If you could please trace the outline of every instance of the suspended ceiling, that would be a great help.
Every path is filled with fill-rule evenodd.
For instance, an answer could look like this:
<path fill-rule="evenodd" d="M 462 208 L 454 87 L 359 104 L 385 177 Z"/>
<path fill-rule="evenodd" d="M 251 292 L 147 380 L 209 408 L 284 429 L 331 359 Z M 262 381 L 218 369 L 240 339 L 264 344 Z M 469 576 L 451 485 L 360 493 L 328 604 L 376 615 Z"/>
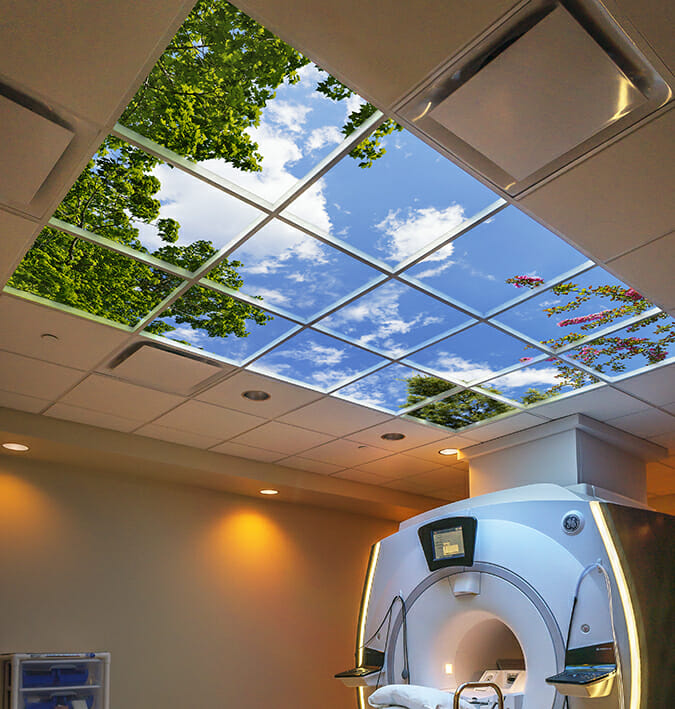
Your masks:
<path fill-rule="evenodd" d="M 291 480 L 287 469 L 310 472 L 297 487 L 304 490 L 345 479 L 344 498 L 368 497 L 376 485 L 384 496 L 405 492 L 451 500 L 466 495 L 466 466 L 454 457 L 439 458 L 439 448 L 460 448 L 574 412 L 586 413 L 672 449 L 675 444 L 675 391 L 672 365 L 555 401 L 455 434 L 333 398 L 312 390 L 216 362 L 217 371 L 201 370 L 181 383 L 171 376 L 177 365 L 169 360 L 130 372 L 110 370 L 111 360 L 130 343 L 130 334 L 7 294 L 0 297 L 2 380 L 0 404 L 10 409 L 143 436 L 242 459 L 266 461 L 282 468 L 280 482 Z M 35 18 L 26 4 L 16 3 L 2 28 L 2 81 L 10 90 L 31 98 L 72 126 L 74 136 L 40 192 L 23 207 L 14 198 L 5 203 L 1 216 L 0 275 L 8 277 L 77 174 L 105 135 L 189 9 L 188 4 L 115 5 L 114 18 L 88 9 L 88 4 L 72 3 L 68 14 L 46 12 Z M 672 181 L 671 161 L 663 158 L 672 150 L 672 113 L 667 106 L 618 140 L 521 197 L 519 206 L 662 308 L 674 310 L 672 208 L 665 196 Z M 334 8 L 305 2 L 296 15 L 270 3 L 243 3 L 245 10 L 389 114 L 395 115 L 401 100 L 441 64 L 514 7 L 515 3 L 403 3 L 396 10 L 348 3 Z M 624 5 L 612 9 L 648 57 L 666 74 L 673 57 L 659 23 L 643 7 Z M 672 494 L 673 457 L 652 466 L 650 482 L 654 496 Z M 242 400 L 241 390 L 262 388 L 274 394 L 268 403 Z M 10 433 L 15 419 L 17 433 L 28 435 L 31 420 L 7 414 L 4 426 Z M 407 435 L 403 441 L 385 441 L 379 436 L 394 429 Z M 89 32 L 74 37 L 68 30 L 74 21 Z M 435 503 L 410 497 L 410 510 Z M 53 62 L 52 45 L 59 46 L 59 63 Z M 10 168 L 20 175 L 17 165 L 2 165 L 5 175 Z M 667 12 L 655 2 L 652 13 Z M 47 332 L 59 340 L 40 337 Z"/>

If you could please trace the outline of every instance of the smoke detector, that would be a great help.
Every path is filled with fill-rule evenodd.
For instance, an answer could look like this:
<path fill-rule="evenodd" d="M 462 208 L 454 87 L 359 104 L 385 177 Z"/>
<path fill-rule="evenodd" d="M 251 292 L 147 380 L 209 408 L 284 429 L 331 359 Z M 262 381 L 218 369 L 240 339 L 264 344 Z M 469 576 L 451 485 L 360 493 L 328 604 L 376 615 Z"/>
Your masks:
<path fill-rule="evenodd" d="M 438 71 L 397 108 L 397 118 L 432 144 L 473 168 L 506 193 L 517 195 L 668 102 L 672 94 L 670 88 L 601 4 L 596 2 L 550 2 L 531 1 Z"/>

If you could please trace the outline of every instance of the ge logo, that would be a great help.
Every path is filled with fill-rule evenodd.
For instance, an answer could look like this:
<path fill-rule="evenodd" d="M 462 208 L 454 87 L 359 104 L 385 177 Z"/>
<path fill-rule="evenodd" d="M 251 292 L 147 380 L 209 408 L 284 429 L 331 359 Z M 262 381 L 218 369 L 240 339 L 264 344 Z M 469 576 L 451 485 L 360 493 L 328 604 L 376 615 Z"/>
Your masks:
<path fill-rule="evenodd" d="M 562 526 L 565 533 L 569 535 L 578 534 L 583 527 L 584 523 L 583 515 L 577 511 L 570 511 L 562 518 Z"/>

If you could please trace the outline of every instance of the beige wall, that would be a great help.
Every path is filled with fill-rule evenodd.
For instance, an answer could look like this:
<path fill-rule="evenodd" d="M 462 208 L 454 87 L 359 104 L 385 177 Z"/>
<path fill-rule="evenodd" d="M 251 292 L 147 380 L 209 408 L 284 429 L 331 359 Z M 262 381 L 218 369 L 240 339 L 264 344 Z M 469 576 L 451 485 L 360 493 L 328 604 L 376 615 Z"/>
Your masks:
<path fill-rule="evenodd" d="M 313 709 L 354 708 L 354 691 L 345 688 L 331 675 L 351 665 L 360 595 L 370 544 L 395 530 L 394 523 L 330 510 L 286 504 L 277 499 L 254 499 L 148 481 L 76 473 L 3 455 L 0 460 L 0 651 L 53 651 L 108 650 L 112 652 L 112 709 Z"/>

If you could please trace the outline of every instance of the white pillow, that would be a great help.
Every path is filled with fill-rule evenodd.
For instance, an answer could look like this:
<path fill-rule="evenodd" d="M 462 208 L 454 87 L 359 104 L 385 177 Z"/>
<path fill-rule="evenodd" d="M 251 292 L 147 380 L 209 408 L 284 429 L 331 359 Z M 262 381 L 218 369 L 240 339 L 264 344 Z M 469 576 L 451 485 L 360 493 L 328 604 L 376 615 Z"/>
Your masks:
<path fill-rule="evenodd" d="M 415 685 L 399 685 L 395 684 L 382 687 L 375 691 L 368 699 L 369 704 L 374 707 L 401 706 L 410 709 L 452 709 L 453 705 L 454 694 L 433 688 Z M 460 708 L 465 709 L 471 706 L 460 698 Z"/>

